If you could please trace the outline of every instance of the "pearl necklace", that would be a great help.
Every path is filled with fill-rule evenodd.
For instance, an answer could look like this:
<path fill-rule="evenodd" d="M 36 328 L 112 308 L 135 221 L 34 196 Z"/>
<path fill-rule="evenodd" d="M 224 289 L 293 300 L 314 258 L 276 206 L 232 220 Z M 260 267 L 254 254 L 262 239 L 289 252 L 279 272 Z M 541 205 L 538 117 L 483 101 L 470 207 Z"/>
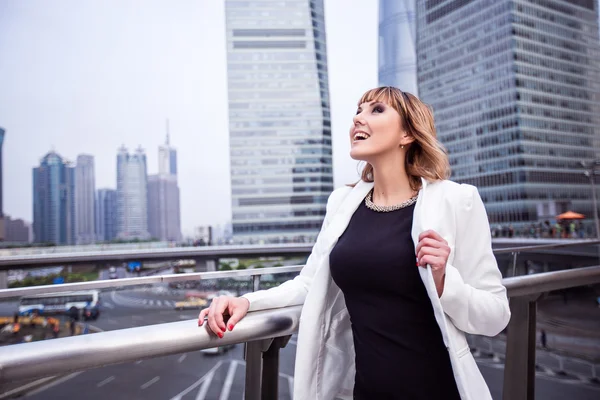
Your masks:
<path fill-rule="evenodd" d="M 393 211 L 410 206 L 416 202 L 418 197 L 418 193 L 413 197 L 399 204 L 388 206 L 380 206 L 373 203 L 372 198 L 373 192 L 373 188 L 367 195 L 365 199 L 365 205 L 370 209 L 374 211 L 381 212 L 389 212 Z"/>

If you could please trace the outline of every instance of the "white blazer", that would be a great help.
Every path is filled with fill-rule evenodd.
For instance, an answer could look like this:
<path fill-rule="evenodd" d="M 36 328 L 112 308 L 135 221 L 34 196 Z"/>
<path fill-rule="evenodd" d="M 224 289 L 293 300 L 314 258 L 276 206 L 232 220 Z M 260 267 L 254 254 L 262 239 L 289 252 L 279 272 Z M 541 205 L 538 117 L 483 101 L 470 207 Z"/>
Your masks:
<path fill-rule="evenodd" d="M 505 288 L 492 250 L 490 229 L 484 205 L 475 187 L 448 181 L 429 183 L 424 180 L 415 206 L 411 234 L 416 247 L 421 232 L 431 229 L 439 233 L 449 244 L 451 251 L 447 264 L 443 296 L 438 297 L 430 267 L 426 268 L 417 267 L 433 306 L 435 316 L 449 354 L 458 390 L 463 400 L 484 400 L 492 398 L 467 344 L 465 333 L 494 336 L 505 328 L 510 318 L 510 311 Z M 304 304 L 301 315 L 297 345 L 294 392 L 294 400 L 326 400 L 352 398 L 355 374 L 355 353 L 350 321 L 342 292 L 332 280 L 329 265 L 329 254 L 348 224 L 353 214 L 374 184 L 360 181 L 354 188 L 344 187 L 336 190 L 330 195 L 323 226 L 305 266 L 297 277 L 277 287 L 244 295 L 250 302 L 250 311 Z M 431 383 L 435 385 L 436 377 L 431 376 Z"/>

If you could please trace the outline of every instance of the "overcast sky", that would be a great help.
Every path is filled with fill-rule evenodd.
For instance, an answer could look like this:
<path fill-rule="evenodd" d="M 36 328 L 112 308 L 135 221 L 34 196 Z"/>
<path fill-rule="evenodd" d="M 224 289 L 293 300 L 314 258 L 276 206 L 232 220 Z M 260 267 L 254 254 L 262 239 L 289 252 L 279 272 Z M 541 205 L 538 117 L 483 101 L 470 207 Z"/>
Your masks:
<path fill-rule="evenodd" d="M 123 144 L 132 150 L 140 144 L 147 152 L 149 174 L 157 173 L 158 146 L 165 141 L 165 119 L 170 118 L 171 142 L 177 149 L 183 235 L 191 235 L 196 226 L 206 224 L 223 224 L 231 219 L 224 0 L 86 0 L 1 0 L 0 5 L 0 126 L 7 129 L 3 152 L 4 188 L 4 212 L 12 217 L 32 221 L 32 169 L 49 150 L 53 149 L 63 157 L 74 161 L 79 153 L 92 154 L 95 158 L 97 188 L 116 188 L 116 151 Z M 357 179 L 357 163 L 348 157 L 349 147 L 347 132 L 359 97 L 366 90 L 377 85 L 377 0 L 325 0 L 333 135 L 335 185 L 339 186 Z"/>

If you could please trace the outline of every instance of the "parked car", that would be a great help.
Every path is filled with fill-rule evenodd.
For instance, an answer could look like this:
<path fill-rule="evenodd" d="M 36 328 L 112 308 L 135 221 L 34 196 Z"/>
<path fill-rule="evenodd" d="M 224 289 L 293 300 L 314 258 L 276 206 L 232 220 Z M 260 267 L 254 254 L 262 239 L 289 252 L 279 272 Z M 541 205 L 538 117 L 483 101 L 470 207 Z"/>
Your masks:
<path fill-rule="evenodd" d="M 193 309 L 198 309 L 203 307 L 207 305 L 208 301 L 204 299 L 200 298 L 190 298 L 185 300 L 176 302 L 175 307 L 176 310 Z"/>
<path fill-rule="evenodd" d="M 223 354 L 228 351 L 234 348 L 235 348 L 235 344 L 231 344 L 229 345 L 219 346 L 217 347 L 206 349 L 201 350 L 201 353 L 209 355 L 218 355 Z"/>

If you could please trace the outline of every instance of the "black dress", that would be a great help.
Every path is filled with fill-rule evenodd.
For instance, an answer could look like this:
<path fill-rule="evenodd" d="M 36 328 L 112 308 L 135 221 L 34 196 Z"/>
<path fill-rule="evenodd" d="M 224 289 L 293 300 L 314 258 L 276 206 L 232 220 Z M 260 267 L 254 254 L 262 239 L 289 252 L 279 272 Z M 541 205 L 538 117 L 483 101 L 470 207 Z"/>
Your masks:
<path fill-rule="evenodd" d="M 363 202 L 355 212 L 345 232 L 340 238 L 330 254 L 330 266 L 333 279 L 343 292 L 351 320 L 356 356 L 356 369 L 354 398 L 363 400 L 384 399 L 460 400 L 448 353 L 434 315 L 432 305 L 419 275 L 411 232 L 414 205 L 390 212 L 377 212 L 367 208 Z"/>

